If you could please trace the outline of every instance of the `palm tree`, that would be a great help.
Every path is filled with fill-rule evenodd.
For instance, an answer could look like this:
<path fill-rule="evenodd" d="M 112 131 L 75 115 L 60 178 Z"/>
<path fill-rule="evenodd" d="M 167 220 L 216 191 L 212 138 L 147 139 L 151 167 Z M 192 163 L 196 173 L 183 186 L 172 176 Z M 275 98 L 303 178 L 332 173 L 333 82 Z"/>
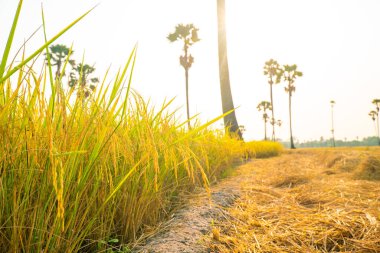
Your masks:
<path fill-rule="evenodd" d="M 239 128 L 242 133 L 246 131 L 246 129 L 244 125 L 239 125 Z"/>
<path fill-rule="evenodd" d="M 270 86 L 270 96 L 272 108 L 272 118 L 271 122 L 272 126 L 272 140 L 275 140 L 275 119 L 274 114 L 273 97 L 272 88 L 273 84 L 277 84 L 280 83 L 282 74 L 282 70 L 279 65 L 277 61 L 270 59 L 269 61 L 265 62 L 264 69 L 264 75 L 268 76 L 268 82 Z"/>
<path fill-rule="evenodd" d="M 53 66 L 57 66 L 56 68 L 55 79 L 59 78 L 61 75 L 61 68 L 64 62 L 66 61 L 70 51 L 71 50 L 64 45 L 60 44 L 55 44 L 57 45 L 52 45 L 49 47 L 50 51 L 48 54 L 50 59 L 53 61 L 51 65 Z M 65 74 L 64 72 L 63 75 Z"/>
<path fill-rule="evenodd" d="M 78 89 L 78 97 L 82 98 L 83 103 L 85 99 L 88 98 L 95 89 L 95 85 L 99 82 L 99 78 L 89 78 L 90 75 L 95 71 L 94 67 L 87 64 L 84 64 L 80 63 L 76 65 L 75 61 L 69 61 L 72 66 L 72 70 L 73 70 L 70 74 L 69 81 L 69 85 L 70 87 Z"/>
<path fill-rule="evenodd" d="M 277 120 L 276 123 L 278 127 L 281 127 L 282 123 L 282 121 L 281 120 Z"/>
<path fill-rule="evenodd" d="M 277 127 L 278 125 L 279 130 L 279 132 L 282 125 L 282 120 L 277 120 L 276 123 Z"/>
<path fill-rule="evenodd" d="M 378 115 L 377 111 L 373 110 L 372 109 L 369 113 L 369 115 L 373 121 L 375 131 L 375 135 L 377 135 L 377 131 L 376 122 L 375 124 L 376 119 L 378 116 Z"/>
<path fill-rule="evenodd" d="M 335 143 L 334 128 L 334 117 L 333 110 L 335 103 L 335 101 L 333 100 L 330 101 L 331 109 L 331 122 L 332 126 L 331 130 L 332 136 L 332 141 L 333 147 L 335 147 Z"/>
<path fill-rule="evenodd" d="M 267 110 L 272 110 L 272 107 L 270 102 L 266 101 L 261 101 L 258 105 L 257 107 L 258 111 L 263 111 L 264 128 L 265 134 L 264 140 L 267 140 L 267 124 L 269 116 L 268 117 Z"/>
<path fill-rule="evenodd" d="M 289 109 L 290 129 L 290 135 L 291 149 L 295 149 L 292 132 L 292 123 L 291 104 L 291 99 L 292 95 L 295 91 L 295 88 L 294 83 L 296 78 L 299 77 L 303 76 L 303 72 L 297 71 L 297 65 L 293 64 L 295 65 L 284 65 L 283 68 L 283 78 L 286 83 L 287 81 L 287 87 L 285 87 L 285 91 L 289 94 Z"/>
<path fill-rule="evenodd" d="M 218 30 L 218 44 L 219 66 L 219 72 L 221 93 L 222 105 L 223 114 L 235 109 L 234 107 L 230 84 L 228 63 L 227 52 L 226 30 L 225 25 L 225 0 L 217 0 L 217 8 Z M 225 127 L 230 135 L 235 135 L 236 133 L 237 138 L 242 139 L 242 135 L 236 118 L 235 111 L 233 111 L 224 117 L 224 123 Z"/>
<path fill-rule="evenodd" d="M 67 58 L 74 52 L 72 50 L 71 53 L 69 48 L 62 44 L 55 44 L 57 45 L 52 45 L 48 48 L 50 49 L 46 56 L 46 62 L 49 58 L 50 59 L 50 63 L 52 66 L 56 66 L 55 78 L 57 87 L 58 89 L 58 101 L 64 101 L 64 95 L 61 84 L 61 79 L 65 74 L 66 73 L 61 73 L 61 69 L 64 63 L 68 60 L 71 61 Z"/>
<path fill-rule="evenodd" d="M 188 73 L 191 66 L 194 61 L 194 59 L 192 55 L 188 53 L 189 47 L 200 40 L 198 37 L 198 29 L 192 24 L 182 25 L 184 24 L 180 24 L 175 27 L 175 32 L 168 35 L 167 38 L 170 42 L 174 42 L 178 40 L 182 40 L 184 45 L 183 48 L 185 54 L 180 56 L 180 61 L 181 67 L 182 65 L 185 70 L 186 93 L 187 116 L 189 130 L 190 128 L 190 114 L 189 110 L 188 79 Z"/>
<path fill-rule="evenodd" d="M 380 147 L 380 136 L 379 123 L 380 103 L 380 99 L 373 99 L 372 103 L 375 105 L 377 114 L 377 129 L 378 143 Z"/>

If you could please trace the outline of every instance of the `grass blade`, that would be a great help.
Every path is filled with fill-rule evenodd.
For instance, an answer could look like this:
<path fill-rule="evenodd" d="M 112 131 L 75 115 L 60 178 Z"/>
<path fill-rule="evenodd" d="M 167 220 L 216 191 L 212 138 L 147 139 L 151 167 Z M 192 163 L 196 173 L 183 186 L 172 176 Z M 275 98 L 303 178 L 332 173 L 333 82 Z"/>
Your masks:
<path fill-rule="evenodd" d="M 45 48 L 56 40 L 86 16 L 94 9 L 98 6 L 95 6 L 78 18 L 52 38 L 48 41 L 31 55 L 24 60 L 7 73 L 6 75 L 0 78 L 0 83 L 7 79 L 20 69 L 23 66 L 35 57 L 44 50 L 45 50 Z"/>
<path fill-rule="evenodd" d="M 13 41 L 16 28 L 22 6 L 23 0 L 20 0 L 14 18 L 10 33 L 9 34 L 6 46 L 4 50 L 3 55 L 0 66 L 0 84 L 1 88 L 0 90 L 1 94 L 0 99 L 2 99 L 2 104 L 6 103 L 5 102 L 4 92 L 3 81 L 6 78 L 2 78 L 4 74 L 7 61 L 11 48 L 12 43 Z"/>

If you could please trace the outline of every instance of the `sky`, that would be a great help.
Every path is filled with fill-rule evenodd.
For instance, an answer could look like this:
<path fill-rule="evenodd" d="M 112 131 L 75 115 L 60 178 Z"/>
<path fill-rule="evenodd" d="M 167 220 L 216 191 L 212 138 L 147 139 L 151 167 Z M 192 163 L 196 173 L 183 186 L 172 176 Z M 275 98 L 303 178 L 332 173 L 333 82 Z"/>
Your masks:
<path fill-rule="evenodd" d="M 376 0 L 270 0 L 263 1 L 242 0 L 226 0 L 226 28 L 231 87 L 238 123 L 245 126 L 244 140 L 256 140 L 264 138 L 264 126 L 261 113 L 255 108 L 263 100 L 270 101 L 269 86 L 263 72 L 264 63 L 272 58 L 283 64 L 296 64 L 304 76 L 295 81 L 296 91 L 292 98 L 293 134 L 296 140 L 303 141 L 331 137 L 331 99 L 336 102 L 334 109 L 334 125 L 336 139 L 355 139 L 375 135 L 374 124 L 368 114 L 374 107 L 370 102 L 375 98 L 380 98 L 380 1 Z M 218 66 L 216 0 L 119 0 L 87 1 L 30 0 L 24 2 L 11 54 L 16 52 L 22 44 L 41 24 L 41 3 L 44 9 L 48 38 L 52 37 L 76 18 L 95 5 L 100 4 L 88 16 L 59 39 L 57 43 L 69 46 L 73 43 L 74 53 L 73 58 L 80 62 L 84 53 L 86 63 L 95 65 L 96 73 L 101 79 L 109 66 L 111 79 L 115 75 L 119 67 L 125 64 L 134 45 L 138 43 L 137 59 L 133 78 L 132 87 L 145 98 L 158 106 L 166 99 L 176 98 L 170 110 L 180 107 L 178 118 L 186 116 L 184 70 L 179 63 L 179 56 L 183 53 L 181 42 L 170 43 L 166 37 L 173 32 L 177 24 L 194 24 L 199 30 L 200 41 L 191 47 L 190 52 L 195 60 L 189 72 L 190 115 L 198 114 L 203 123 L 222 114 Z M 289 140 L 288 97 L 284 90 L 285 84 L 281 83 L 273 87 L 275 117 L 283 122 L 276 135 L 283 140 Z M 4 48 L 18 2 L 14 0 L 0 0 L 0 53 Z M 31 52 L 42 44 L 43 34 L 41 30 L 27 43 L 27 52 Z"/>

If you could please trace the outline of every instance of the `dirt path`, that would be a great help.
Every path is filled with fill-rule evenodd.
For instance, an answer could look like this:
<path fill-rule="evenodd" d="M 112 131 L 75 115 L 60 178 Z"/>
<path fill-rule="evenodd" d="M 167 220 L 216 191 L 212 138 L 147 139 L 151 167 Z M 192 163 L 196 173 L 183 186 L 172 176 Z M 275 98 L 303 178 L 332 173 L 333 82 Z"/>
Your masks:
<path fill-rule="evenodd" d="M 370 151 L 347 150 L 327 151 L 301 150 L 284 154 L 278 157 L 253 161 L 239 167 L 234 175 L 211 189 L 211 201 L 205 193 L 193 197 L 186 207 L 177 212 L 158 234 L 148 239 L 145 246 L 135 250 L 138 252 L 307 252 L 380 252 L 380 181 L 357 180 L 374 177 L 380 172 L 380 165 L 376 164 L 380 150 Z"/>
<path fill-rule="evenodd" d="M 210 193 L 207 193 L 203 188 L 201 193 L 191 197 L 186 205 L 178 211 L 173 214 L 170 220 L 164 223 L 156 234 L 147 239 L 143 246 L 136 247 L 133 252 L 151 253 L 155 252 L 164 253 L 193 253 L 210 252 L 208 245 L 211 239 L 210 234 L 212 227 L 212 223 L 216 221 L 225 219 L 228 214 L 225 208 L 232 206 L 239 197 L 241 193 L 240 189 L 240 185 L 245 179 L 243 175 L 226 179 L 210 189 Z M 238 167 L 250 166 L 248 164 Z"/>

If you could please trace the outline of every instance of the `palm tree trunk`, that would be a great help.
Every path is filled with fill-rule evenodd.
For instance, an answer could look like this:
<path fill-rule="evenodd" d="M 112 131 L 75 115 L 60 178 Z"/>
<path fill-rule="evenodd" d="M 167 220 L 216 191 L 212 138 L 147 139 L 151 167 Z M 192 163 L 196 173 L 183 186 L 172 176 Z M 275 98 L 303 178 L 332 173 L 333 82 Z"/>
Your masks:
<path fill-rule="evenodd" d="M 331 128 L 332 136 L 332 144 L 334 148 L 335 146 L 335 142 L 334 127 L 334 121 L 333 106 L 331 109 L 331 115 L 332 129 Z"/>
<path fill-rule="evenodd" d="M 189 92 L 188 94 L 189 86 L 189 74 L 188 51 L 188 47 L 186 44 L 186 42 L 184 42 L 184 51 L 185 53 L 184 58 L 185 62 L 183 66 L 185 70 L 185 80 L 186 98 L 186 106 L 187 118 L 188 130 L 192 129 L 191 128 L 190 120 L 189 103 Z"/>
<path fill-rule="evenodd" d="M 230 84 L 228 63 L 227 54 L 227 46 L 225 24 L 225 0 L 217 0 L 217 7 L 218 29 L 218 43 L 219 65 L 219 69 L 220 83 L 223 115 L 229 111 L 234 109 L 233 99 L 232 96 Z M 235 113 L 234 111 L 224 117 L 224 124 L 229 133 L 237 134 L 238 139 L 242 139 L 242 134 L 239 128 Z"/>
<path fill-rule="evenodd" d="M 62 88 L 60 82 L 61 84 L 61 80 L 59 80 L 60 73 L 61 69 L 61 61 L 58 61 L 57 64 L 57 69 L 55 75 L 55 80 L 58 90 L 58 104 L 60 103 L 61 99 Z"/>
<path fill-rule="evenodd" d="M 377 122 L 377 130 L 378 142 L 379 147 L 380 145 L 380 137 L 379 122 L 379 111 L 378 109 Z"/>
<path fill-rule="evenodd" d="M 289 90 L 289 111 L 290 127 L 290 137 L 291 149 L 295 149 L 294 142 L 293 143 L 292 127 L 292 120 L 291 105 L 291 90 Z"/>
<path fill-rule="evenodd" d="M 187 114 L 188 128 L 190 131 L 191 127 L 190 120 L 189 105 L 189 101 L 188 86 L 188 70 L 189 70 L 187 66 L 185 69 L 186 88 L 186 102 Z M 186 60 L 187 58 L 187 52 L 186 54 Z"/>
<path fill-rule="evenodd" d="M 57 69 L 55 75 L 55 79 L 58 79 L 59 75 L 60 77 L 61 67 L 61 63 L 62 65 L 61 61 L 58 61 L 57 64 Z"/>
<path fill-rule="evenodd" d="M 376 137 L 377 135 L 378 145 L 380 145 L 380 139 L 379 134 L 377 129 L 378 129 L 375 119 L 376 118 L 373 118 L 373 122 L 374 126 L 375 134 L 374 136 Z"/>
<path fill-rule="evenodd" d="M 267 124 L 266 120 L 264 120 L 264 124 L 265 136 L 264 140 L 266 141 L 267 139 Z"/>
<path fill-rule="evenodd" d="M 85 100 L 85 94 L 86 78 L 85 73 L 82 73 L 82 76 L 80 78 L 81 82 L 80 83 L 81 94 L 82 109 L 84 112 Z"/>
<path fill-rule="evenodd" d="M 272 78 L 271 76 L 270 91 L 270 95 L 272 111 L 272 117 L 273 123 L 272 121 L 270 122 L 274 124 L 272 124 L 272 141 L 275 141 L 275 131 L 274 116 L 274 108 L 273 101 L 272 88 L 273 84 L 272 86 L 273 80 L 272 82 Z"/>

